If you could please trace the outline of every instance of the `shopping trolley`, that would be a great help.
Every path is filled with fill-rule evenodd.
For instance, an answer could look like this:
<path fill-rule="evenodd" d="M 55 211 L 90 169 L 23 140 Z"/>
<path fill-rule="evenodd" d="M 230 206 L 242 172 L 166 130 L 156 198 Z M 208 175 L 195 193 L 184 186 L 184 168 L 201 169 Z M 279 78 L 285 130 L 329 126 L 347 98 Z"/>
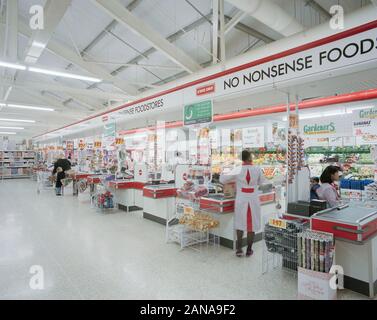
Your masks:
<path fill-rule="evenodd" d="M 50 171 L 46 170 L 40 170 L 36 172 L 37 180 L 37 191 L 38 195 L 41 191 L 49 190 L 53 190 L 54 188 L 54 176 L 52 176 Z"/>

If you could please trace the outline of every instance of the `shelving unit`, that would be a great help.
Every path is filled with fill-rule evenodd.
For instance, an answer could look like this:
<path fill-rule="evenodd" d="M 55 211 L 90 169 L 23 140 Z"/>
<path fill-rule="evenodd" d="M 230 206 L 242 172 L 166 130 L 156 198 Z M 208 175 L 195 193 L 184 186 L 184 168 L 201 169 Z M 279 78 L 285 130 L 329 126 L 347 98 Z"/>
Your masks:
<path fill-rule="evenodd" d="M 32 168 L 35 163 L 35 152 L 31 150 L 0 150 L 0 176 L 2 180 L 5 179 L 26 178 L 30 178 L 32 174 Z"/>

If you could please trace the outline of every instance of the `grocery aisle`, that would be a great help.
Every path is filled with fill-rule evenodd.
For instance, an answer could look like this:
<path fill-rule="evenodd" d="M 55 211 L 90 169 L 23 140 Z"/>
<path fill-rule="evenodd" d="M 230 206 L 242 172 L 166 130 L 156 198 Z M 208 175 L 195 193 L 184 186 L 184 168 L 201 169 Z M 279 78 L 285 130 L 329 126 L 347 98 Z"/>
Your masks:
<path fill-rule="evenodd" d="M 293 277 L 284 273 L 280 270 L 261 276 L 262 258 L 261 242 L 255 246 L 255 255 L 251 258 L 236 259 L 231 250 L 222 247 L 206 256 L 188 249 L 181 252 L 175 244 L 166 244 L 164 240 L 164 227 L 153 222 L 143 219 L 140 212 L 129 214 L 122 212 L 105 215 L 93 211 L 88 203 L 84 203 L 68 194 L 60 198 L 48 191 L 36 196 L 36 183 L 28 180 L 0 182 L 0 299 L 295 299 L 297 282 Z M 32 275 L 28 271 L 33 264 L 43 266 L 45 281 L 45 290 L 30 290 L 29 282 Z M 360 295 L 349 291 L 339 292 L 338 298 L 365 299 Z"/>

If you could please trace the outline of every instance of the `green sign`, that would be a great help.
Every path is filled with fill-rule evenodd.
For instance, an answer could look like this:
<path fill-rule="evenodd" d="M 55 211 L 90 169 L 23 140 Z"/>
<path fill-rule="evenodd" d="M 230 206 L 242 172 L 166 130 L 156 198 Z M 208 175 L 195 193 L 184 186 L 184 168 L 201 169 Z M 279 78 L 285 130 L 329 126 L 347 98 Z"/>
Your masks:
<path fill-rule="evenodd" d="M 213 111 L 212 102 L 211 100 L 207 100 L 209 101 L 204 101 L 184 106 L 184 125 L 190 125 L 208 123 L 212 122 Z"/>
<path fill-rule="evenodd" d="M 104 136 L 107 137 L 114 137 L 115 139 L 116 131 L 116 126 L 115 122 L 110 122 L 112 123 L 105 124 L 104 127 Z"/>

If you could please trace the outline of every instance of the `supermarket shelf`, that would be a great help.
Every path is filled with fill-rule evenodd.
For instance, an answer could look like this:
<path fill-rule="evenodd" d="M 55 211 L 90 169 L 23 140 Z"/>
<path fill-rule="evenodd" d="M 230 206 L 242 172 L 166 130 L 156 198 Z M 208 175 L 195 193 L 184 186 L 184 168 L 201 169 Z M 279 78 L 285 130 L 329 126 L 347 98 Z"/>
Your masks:
<path fill-rule="evenodd" d="M 33 166 L 0 166 L 0 168 L 8 169 L 8 168 L 12 169 L 13 168 L 30 168 Z"/>
<path fill-rule="evenodd" d="M 10 175 L 2 176 L 0 175 L 1 178 L 5 179 L 18 178 L 22 178 L 29 177 L 32 175 Z"/>

